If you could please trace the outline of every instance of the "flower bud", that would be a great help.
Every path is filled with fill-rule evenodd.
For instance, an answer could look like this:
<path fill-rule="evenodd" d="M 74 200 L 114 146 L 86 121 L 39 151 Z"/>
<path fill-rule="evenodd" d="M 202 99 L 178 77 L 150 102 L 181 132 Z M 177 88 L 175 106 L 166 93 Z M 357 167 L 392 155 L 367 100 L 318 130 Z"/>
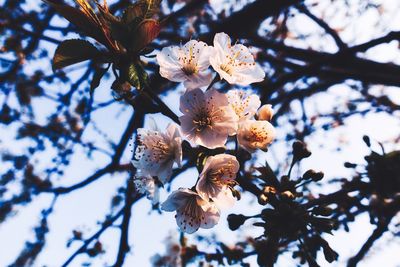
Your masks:
<path fill-rule="evenodd" d="M 363 136 L 363 140 L 368 147 L 372 146 L 371 145 L 370 139 L 369 136 L 365 135 Z"/>
<path fill-rule="evenodd" d="M 314 181 L 315 182 L 322 180 L 323 176 L 324 178 L 324 173 L 322 172 L 317 172 L 314 170 L 311 169 L 307 171 L 303 174 L 303 179 L 306 180 L 310 180 L 310 179 Z"/>
<path fill-rule="evenodd" d="M 322 172 L 317 172 L 313 178 L 312 176 L 312 180 L 315 182 L 322 180 L 324 176 L 324 173 Z"/>
<path fill-rule="evenodd" d="M 274 187 L 270 186 L 265 186 L 263 189 L 263 194 L 274 194 L 276 193 L 276 189 Z"/>
<path fill-rule="evenodd" d="M 352 163 L 348 162 L 345 162 L 344 165 L 345 168 L 353 168 L 357 167 L 357 164 Z"/>
<path fill-rule="evenodd" d="M 282 192 L 280 196 L 285 199 L 294 199 L 295 197 L 295 196 L 291 191 L 287 190 L 287 191 Z"/>
<path fill-rule="evenodd" d="M 307 148 L 306 144 L 300 141 L 295 141 L 292 146 L 293 150 L 293 154 L 294 160 L 299 161 L 310 156 L 311 154 L 311 153 Z"/>
<path fill-rule="evenodd" d="M 257 114 L 257 120 L 262 120 L 271 121 L 272 118 L 274 114 L 272 107 L 273 106 L 269 104 L 265 104 L 258 109 Z"/>
<path fill-rule="evenodd" d="M 261 205 L 266 205 L 268 202 L 268 196 L 266 194 L 262 193 L 261 193 L 258 198 L 258 203 Z"/>
<path fill-rule="evenodd" d="M 313 176 L 318 172 L 314 171 L 316 170 L 310 169 L 308 170 L 303 174 L 302 178 L 305 180 L 311 180 Z"/>
<path fill-rule="evenodd" d="M 228 222 L 228 223 L 230 230 L 234 231 L 238 229 L 240 226 L 244 224 L 244 223 L 248 218 L 245 216 L 241 214 L 229 214 L 227 218 Z"/>
<path fill-rule="evenodd" d="M 317 215 L 325 216 L 329 216 L 332 215 L 333 209 L 329 207 L 325 206 L 318 206 L 314 208 L 313 208 L 312 212 Z"/>

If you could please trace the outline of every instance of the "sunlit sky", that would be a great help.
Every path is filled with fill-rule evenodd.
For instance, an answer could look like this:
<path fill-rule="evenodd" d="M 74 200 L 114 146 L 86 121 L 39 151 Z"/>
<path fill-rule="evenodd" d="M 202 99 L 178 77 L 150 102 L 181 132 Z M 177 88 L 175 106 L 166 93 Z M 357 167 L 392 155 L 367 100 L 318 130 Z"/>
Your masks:
<path fill-rule="evenodd" d="M 102 222 L 110 207 L 110 200 L 120 187 L 125 185 L 126 175 L 107 175 L 84 188 L 59 197 L 55 205 L 53 214 L 49 218 L 50 233 L 46 237 L 46 246 L 37 259 L 34 266 L 59 266 L 82 245 L 76 241 L 67 249 L 66 244 L 74 229 L 82 230 L 87 238 L 99 229 L 98 222 Z M 394 140 L 400 133 L 400 113 L 390 117 L 383 114 L 371 114 L 363 117 L 357 115 L 345 120 L 345 125 L 326 132 L 319 130 L 306 139 L 313 156 L 304 161 L 299 172 L 308 168 L 317 168 L 325 173 L 327 178 L 348 177 L 352 172 L 342 166 L 345 161 L 363 163 L 363 158 L 369 151 L 361 139 L 367 133 L 373 141 L 374 149 L 378 149 L 375 141 L 383 141 L 389 150 L 395 148 L 385 141 Z M 124 266 L 151 266 L 149 259 L 156 253 L 164 253 L 165 249 L 164 239 L 170 234 L 179 236 L 173 213 L 160 213 L 151 210 L 150 201 L 143 199 L 133 206 L 129 235 L 129 241 L 132 246 Z M 2 244 L 0 255 L 0 266 L 6 266 L 14 261 L 24 246 L 25 241 L 35 239 L 32 229 L 38 222 L 41 210 L 48 208 L 53 196 L 49 194 L 42 194 L 34 199 L 28 206 L 19 207 L 13 217 L 9 218 L 6 223 L 0 225 L 0 237 Z M 334 28 L 346 27 L 340 34 L 346 42 L 360 43 L 381 35 L 391 30 L 400 30 L 400 16 L 392 14 L 391 10 L 399 10 L 400 4 L 399 0 L 382 0 L 377 2 L 382 3 L 387 13 L 383 18 L 372 12 L 365 14 L 353 21 L 346 21 L 343 14 L 336 14 L 330 22 Z M 362 215 L 350 226 L 351 232 L 336 231 L 334 236 L 326 237 L 333 248 L 339 252 L 339 261 L 330 266 L 343 266 L 348 258 L 356 253 L 373 230 L 367 215 Z M 92 115 L 92 119 L 100 130 L 107 133 L 107 138 L 118 141 L 132 113 L 130 108 L 123 109 L 119 102 L 105 108 L 96 110 Z M 244 232 L 232 232 L 227 227 L 226 216 L 231 213 L 254 214 L 259 209 L 252 195 L 244 194 L 244 198 L 231 209 L 222 211 L 220 223 L 211 231 L 202 229 L 197 234 L 210 236 L 216 232 L 219 240 L 231 245 L 239 236 L 244 236 Z M 96 152 L 91 160 L 78 151 L 62 179 L 55 184 L 70 185 L 80 181 L 108 163 L 108 156 Z M 387 233 L 373 248 L 366 258 L 359 266 L 375 266 L 400 267 L 397 254 L 400 248 L 400 243 Z M 87 255 L 81 254 L 69 266 L 80 266 L 86 262 L 92 262 L 92 266 L 108 266 L 114 263 L 118 247 L 120 232 L 119 227 L 111 227 L 101 235 L 100 239 L 107 253 L 90 260 Z M 345 85 L 332 86 L 326 93 L 321 93 L 305 103 L 308 112 L 329 112 L 333 104 L 344 104 L 348 97 L 357 97 L 357 93 L 351 90 Z M 277 158 L 282 163 L 287 163 L 291 144 L 281 141 L 288 129 L 280 120 L 281 127 L 277 127 L 279 140 L 272 145 L 268 154 L 260 153 L 257 162 L 261 164 L 267 159 L 274 163 Z M 393 61 L 400 62 L 397 43 L 393 42 L 369 50 L 364 56 L 381 62 Z M 328 36 L 325 41 L 318 39 L 319 35 L 309 36 L 307 45 L 291 39 L 288 44 L 301 47 L 312 47 L 313 49 L 334 52 L 336 48 Z M 26 142 L 18 142 L 14 140 L 15 133 L 1 124 L 1 149 L 23 152 Z M 290 27 L 303 34 L 314 33 L 320 30 L 313 22 L 303 16 L 299 16 L 289 22 Z M 173 181 L 171 188 L 191 187 L 198 175 L 196 169 L 190 169 Z M 44 100 L 38 99 L 33 102 L 35 114 L 44 122 L 47 115 L 51 113 L 54 106 L 42 104 Z M 110 80 L 102 83 L 95 94 L 95 103 L 110 101 Z M 309 3 L 321 3 L 311 10 L 318 16 L 333 17 L 327 5 L 341 5 L 327 1 L 305 1 Z M 170 108 L 178 114 L 178 98 L 183 91 L 181 86 L 176 91 L 163 97 Z M 94 128 L 90 128 L 83 137 L 84 140 L 97 140 L 96 145 L 110 149 Z M 397 88 L 383 88 L 376 86 L 376 90 L 386 90 L 394 102 L 400 103 L 400 95 Z M 68 86 L 64 84 L 57 84 L 46 88 L 49 95 L 68 90 Z M 47 73 L 51 73 L 50 62 L 42 62 L 27 67 L 27 72 L 41 67 Z M 49 162 L 53 156 L 54 151 L 49 151 L 47 155 L 34 161 L 39 168 Z M 170 121 L 161 115 L 152 115 L 160 129 L 164 129 Z M 255 237 L 261 234 L 260 230 L 251 226 L 251 221 L 244 226 L 246 236 L 250 234 Z M 293 266 L 292 256 L 288 254 L 281 257 L 277 266 Z M 76 78 L 86 65 L 81 64 L 71 68 L 76 70 L 67 73 Z M 128 148 L 120 162 L 129 162 L 132 155 Z M 317 189 L 322 193 L 327 193 L 336 189 L 333 185 Z M 28 0 L 28 8 L 37 8 L 39 0 Z M 72 33 L 68 36 L 51 36 L 60 40 L 78 36 Z M 55 47 L 47 43 L 43 43 L 52 55 Z M 317 260 L 323 266 L 329 266 L 321 256 Z M 222 1 L 214 1 L 215 8 L 221 8 Z M 168 193 L 163 191 L 160 199 L 165 199 Z M 249 258 L 248 261 L 255 265 L 255 258 Z M 66 23 L 60 19 L 51 23 Z M 339 142 L 341 151 L 336 151 Z M 0 172 L 5 168 L 0 166 Z M 48 32 L 50 36 L 55 32 Z"/>

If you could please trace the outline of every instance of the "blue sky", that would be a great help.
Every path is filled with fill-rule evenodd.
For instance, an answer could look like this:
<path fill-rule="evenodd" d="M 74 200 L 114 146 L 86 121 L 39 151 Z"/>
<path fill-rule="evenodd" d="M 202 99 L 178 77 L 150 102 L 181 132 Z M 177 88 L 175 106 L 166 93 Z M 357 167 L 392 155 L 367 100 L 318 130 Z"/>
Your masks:
<path fill-rule="evenodd" d="M 99 229 L 98 222 L 103 220 L 110 207 L 110 200 L 120 186 L 125 185 L 126 175 L 117 174 L 105 176 L 89 186 L 66 195 L 60 196 L 49 219 L 50 232 L 47 236 L 47 245 L 36 261 L 35 266 L 60 266 L 81 244 L 76 242 L 66 249 L 66 242 L 71 236 L 74 229 L 83 230 L 87 237 Z M 350 172 L 342 166 L 345 161 L 353 161 L 358 158 L 361 164 L 368 151 L 362 140 L 363 134 L 368 134 L 372 140 L 385 142 L 397 137 L 400 132 L 400 114 L 395 114 L 391 117 L 381 114 L 372 114 L 365 117 L 355 116 L 345 121 L 345 125 L 328 132 L 317 131 L 306 140 L 313 155 L 302 164 L 301 170 L 317 166 L 329 177 L 349 176 Z M 149 258 L 156 253 L 163 253 L 165 249 L 163 241 L 169 233 L 178 233 L 173 213 L 160 214 L 151 210 L 150 201 L 143 199 L 133 206 L 129 236 L 131 251 L 126 260 L 125 266 L 150 266 Z M 52 199 L 52 195 L 39 195 L 29 206 L 19 208 L 14 216 L 5 223 L 0 225 L 0 235 L 3 245 L 0 260 L 0 266 L 6 266 L 14 260 L 23 247 L 26 240 L 33 239 L 32 229 L 37 223 L 42 209 L 47 208 Z M 352 22 L 341 21 L 341 14 L 334 15 L 331 23 L 337 27 L 347 26 L 340 34 L 346 41 L 359 43 L 381 35 L 386 31 L 400 29 L 400 16 L 395 17 L 390 11 L 400 8 L 400 4 L 395 0 L 380 1 L 384 5 L 388 13 L 383 17 L 370 13 Z M 100 136 L 94 127 L 90 127 L 83 137 L 84 140 L 95 140 L 95 144 L 107 150 L 111 149 L 104 140 L 109 139 L 118 141 L 132 112 L 130 108 L 124 108 L 119 102 L 94 112 L 92 118 L 97 128 L 108 136 Z M 346 258 L 354 254 L 373 229 L 369 224 L 367 216 L 361 216 L 352 224 L 351 233 L 335 232 L 335 236 L 329 237 L 331 245 L 341 255 L 339 263 L 332 266 L 342 266 Z M 54 183 L 58 185 L 70 185 L 80 181 L 108 162 L 108 157 L 101 153 L 95 153 L 90 160 L 78 149 L 64 176 Z M 358 97 L 347 85 L 337 85 L 306 102 L 307 112 L 328 112 L 333 105 L 343 105 L 348 97 Z M 386 234 L 360 266 L 380 266 L 399 267 L 396 255 L 400 248 L 400 243 L 396 240 L 389 241 L 391 236 Z M 199 230 L 200 235 L 211 235 L 217 232 L 219 240 L 230 243 L 242 233 L 232 232 L 227 228 L 226 217 L 229 213 L 245 212 L 249 214 L 258 210 L 253 198 L 247 195 L 231 209 L 223 212 L 219 224 L 212 230 Z M 92 266 L 102 266 L 114 263 L 117 251 L 120 231 L 115 227 L 107 230 L 100 238 L 107 252 L 94 260 Z M 393 60 L 399 64 L 400 60 L 398 48 L 394 43 L 379 46 L 367 52 L 364 57 L 385 61 Z M 266 158 L 271 162 L 286 162 L 291 144 L 279 141 L 272 145 L 268 153 L 259 154 L 257 162 L 262 163 Z M 16 133 L 1 125 L 1 148 L 8 151 L 23 151 L 26 143 L 13 140 Z M 312 35 L 307 39 L 307 43 L 290 40 L 288 44 L 333 52 L 334 48 L 330 40 L 319 39 L 319 35 Z M 315 24 L 300 16 L 289 23 L 294 31 L 304 34 L 318 31 Z M 189 170 L 172 182 L 172 189 L 188 186 L 192 186 L 197 176 L 197 170 Z M 54 107 L 45 99 L 36 99 L 33 106 L 39 121 L 44 120 Z M 111 81 L 106 81 L 96 90 L 95 103 L 107 102 L 112 97 L 109 90 Z M 178 114 L 178 98 L 184 88 L 179 88 L 164 98 L 169 107 Z M 377 87 L 373 90 L 384 90 L 396 102 L 400 104 L 400 95 L 398 89 Z M 35 160 L 38 167 L 47 165 L 54 155 L 50 151 Z M 46 87 L 49 94 L 69 90 L 68 84 L 58 84 Z M 49 62 L 42 62 L 27 66 L 28 70 L 42 69 L 51 74 Z M 332 11 L 323 8 L 331 1 L 322 1 L 314 10 L 317 15 L 324 10 L 325 16 L 330 17 Z M 164 129 L 170 121 L 161 115 L 153 115 L 160 129 Z M 279 138 L 283 138 L 290 128 L 285 126 L 285 121 L 281 120 L 277 129 Z M 80 266 L 89 259 L 85 254 L 76 258 L 70 266 Z M 285 255 L 280 260 L 278 266 L 288 266 L 291 261 L 290 255 Z M 246 233 L 252 233 L 254 237 L 261 233 L 249 223 L 246 227 Z M 120 162 L 129 162 L 132 155 L 128 148 Z M 78 76 L 85 64 L 80 64 L 77 70 L 69 73 L 74 78 Z M 28 0 L 29 8 L 35 8 L 40 0 Z M 48 47 L 50 55 L 55 47 L 45 42 L 41 45 Z M 323 192 L 330 192 L 334 190 L 333 185 L 322 188 Z M 72 34 L 66 37 L 53 35 L 54 38 L 65 39 L 77 36 Z M 339 140 L 341 151 L 335 151 Z M 51 23 L 65 23 L 61 19 Z M 395 148 L 386 143 L 388 150 Z M 162 199 L 166 199 L 167 193 L 163 192 Z M 324 260 L 318 259 L 323 267 Z M 255 259 L 249 259 L 253 264 Z M 310 3 L 319 1 L 306 1 Z M 0 167 L 0 171 L 6 167 Z"/>

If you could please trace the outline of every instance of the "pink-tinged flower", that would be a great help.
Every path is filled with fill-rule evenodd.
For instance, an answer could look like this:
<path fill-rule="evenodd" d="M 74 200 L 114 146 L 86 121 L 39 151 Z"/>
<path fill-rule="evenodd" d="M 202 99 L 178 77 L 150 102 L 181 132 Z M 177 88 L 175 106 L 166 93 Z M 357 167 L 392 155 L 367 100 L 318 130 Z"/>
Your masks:
<path fill-rule="evenodd" d="M 209 90 L 204 93 L 201 89 L 195 89 L 186 92 L 180 99 L 180 111 L 184 114 L 179 119 L 181 123 L 181 128 L 182 132 L 187 139 L 195 144 L 204 146 L 211 149 L 224 146 L 229 135 L 233 135 L 236 133 L 238 125 L 238 117 L 230 105 L 229 105 L 227 96 L 213 89 Z"/>
<path fill-rule="evenodd" d="M 219 73 L 221 79 L 225 79 L 228 83 L 241 85 L 245 86 L 255 82 L 259 82 L 264 81 L 265 73 L 261 67 L 255 63 L 254 58 L 248 48 L 241 44 L 236 44 L 232 46 L 230 37 L 224 33 L 217 33 L 214 38 L 214 46 L 212 49 L 210 59 L 210 63 L 215 71 Z"/>
<path fill-rule="evenodd" d="M 178 190 L 171 193 L 165 202 L 161 204 L 162 210 L 169 211 L 176 211 L 176 221 L 181 230 L 187 233 L 193 233 L 200 228 L 204 228 L 206 229 L 211 228 L 217 224 L 219 220 L 220 215 L 218 210 L 214 204 L 204 199 L 199 195 L 195 192 L 191 190 L 182 188 Z"/>
<path fill-rule="evenodd" d="M 152 200 L 152 204 L 154 205 L 158 203 L 159 203 L 159 189 L 160 189 L 156 181 L 152 176 L 148 175 L 143 175 L 139 172 L 134 178 L 134 182 L 136 190 L 140 193 L 146 195 L 146 197 L 150 200 Z"/>
<path fill-rule="evenodd" d="M 133 165 L 144 175 L 157 176 L 162 183 L 166 183 L 171 176 L 174 162 L 180 167 L 182 159 L 182 150 L 181 143 L 182 141 L 178 127 L 171 123 L 167 128 L 166 133 L 158 132 L 160 131 L 149 130 L 142 128 L 138 129 L 137 139 L 138 145 L 135 154 L 135 160 L 132 161 Z"/>
<path fill-rule="evenodd" d="M 231 105 L 235 112 L 238 116 L 240 121 L 251 119 L 254 116 L 261 104 L 261 102 L 259 98 L 256 94 L 252 94 L 248 95 L 245 91 L 241 90 L 231 90 L 227 92 L 227 94 L 228 100 L 230 105 Z"/>
<path fill-rule="evenodd" d="M 266 105 L 261 106 L 257 112 L 257 120 L 262 120 L 271 121 L 272 118 L 274 114 L 272 107 L 272 105 L 268 104 L 264 104 Z"/>
<path fill-rule="evenodd" d="M 161 52 L 157 54 L 157 61 L 160 66 L 160 75 L 168 80 L 176 82 L 184 82 L 185 88 L 191 89 L 209 85 L 211 81 L 211 73 L 207 71 L 210 65 L 209 60 L 211 49 L 206 43 L 194 40 L 191 40 L 181 47 L 173 46 L 163 48 Z"/>
<path fill-rule="evenodd" d="M 208 157 L 205 164 L 196 187 L 197 192 L 202 198 L 207 199 L 211 198 L 216 205 L 220 208 L 230 207 L 234 204 L 235 200 L 231 190 L 237 184 L 235 180 L 239 167 L 239 163 L 234 155 L 223 154 L 220 154 Z"/>
<path fill-rule="evenodd" d="M 239 125 L 239 129 L 238 131 L 237 138 L 239 145 L 251 153 L 257 149 L 266 150 L 268 145 L 272 143 L 276 135 L 275 128 L 267 121 L 259 121 L 249 120 L 243 122 Z"/>

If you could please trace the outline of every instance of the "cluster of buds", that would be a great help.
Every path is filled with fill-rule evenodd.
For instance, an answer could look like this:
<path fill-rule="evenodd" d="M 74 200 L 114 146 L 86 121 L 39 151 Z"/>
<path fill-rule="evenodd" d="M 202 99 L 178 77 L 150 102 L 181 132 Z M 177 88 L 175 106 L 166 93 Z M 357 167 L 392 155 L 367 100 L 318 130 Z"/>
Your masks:
<path fill-rule="evenodd" d="M 302 195 L 304 193 L 296 191 L 299 187 L 303 187 L 310 182 L 315 182 L 319 181 L 323 178 L 324 174 L 313 170 L 306 171 L 302 176 L 297 179 L 291 179 L 290 174 L 291 169 L 287 175 L 282 175 L 279 180 L 268 166 L 257 168 L 255 169 L 262 175 L 256 175 L 255 177 L 263 180 L 263 186 L 258 197 L 258 201 L 260 205 L 266 206 L 260 213 L 252 216 L 247 216 L 239 214 L 232 214 L 228 216 L 228 222 L 231 230 L 236 230 L 249 219 L 258 219 L 253 225 L 264 228 L 264 234 L 258 238 L 255 247 L 258 257 L 258 263 L 262 266 L 272 266 L 278 255 L 286 249 L 291 243 L 297 243 L 299 249 L 293 253 L 294 257 L 299 257 L 305 260 L 312 266 L 318 266 L 315 260 L 315 256 L 317 251 L 322 248 L 327 261 L 330 262 L 337 259 L 338 255 L 330 248 L 328 243 L 322 238 L 321 233 L 329 233 L 338 226 L 332 215 L 333 210 L 328 206 L 317 204 Z M 311 155 L 311 153 L 302 142 L 296 141 L 293 145 L 293 159 L 292 168 L 294 164 Z"/>

